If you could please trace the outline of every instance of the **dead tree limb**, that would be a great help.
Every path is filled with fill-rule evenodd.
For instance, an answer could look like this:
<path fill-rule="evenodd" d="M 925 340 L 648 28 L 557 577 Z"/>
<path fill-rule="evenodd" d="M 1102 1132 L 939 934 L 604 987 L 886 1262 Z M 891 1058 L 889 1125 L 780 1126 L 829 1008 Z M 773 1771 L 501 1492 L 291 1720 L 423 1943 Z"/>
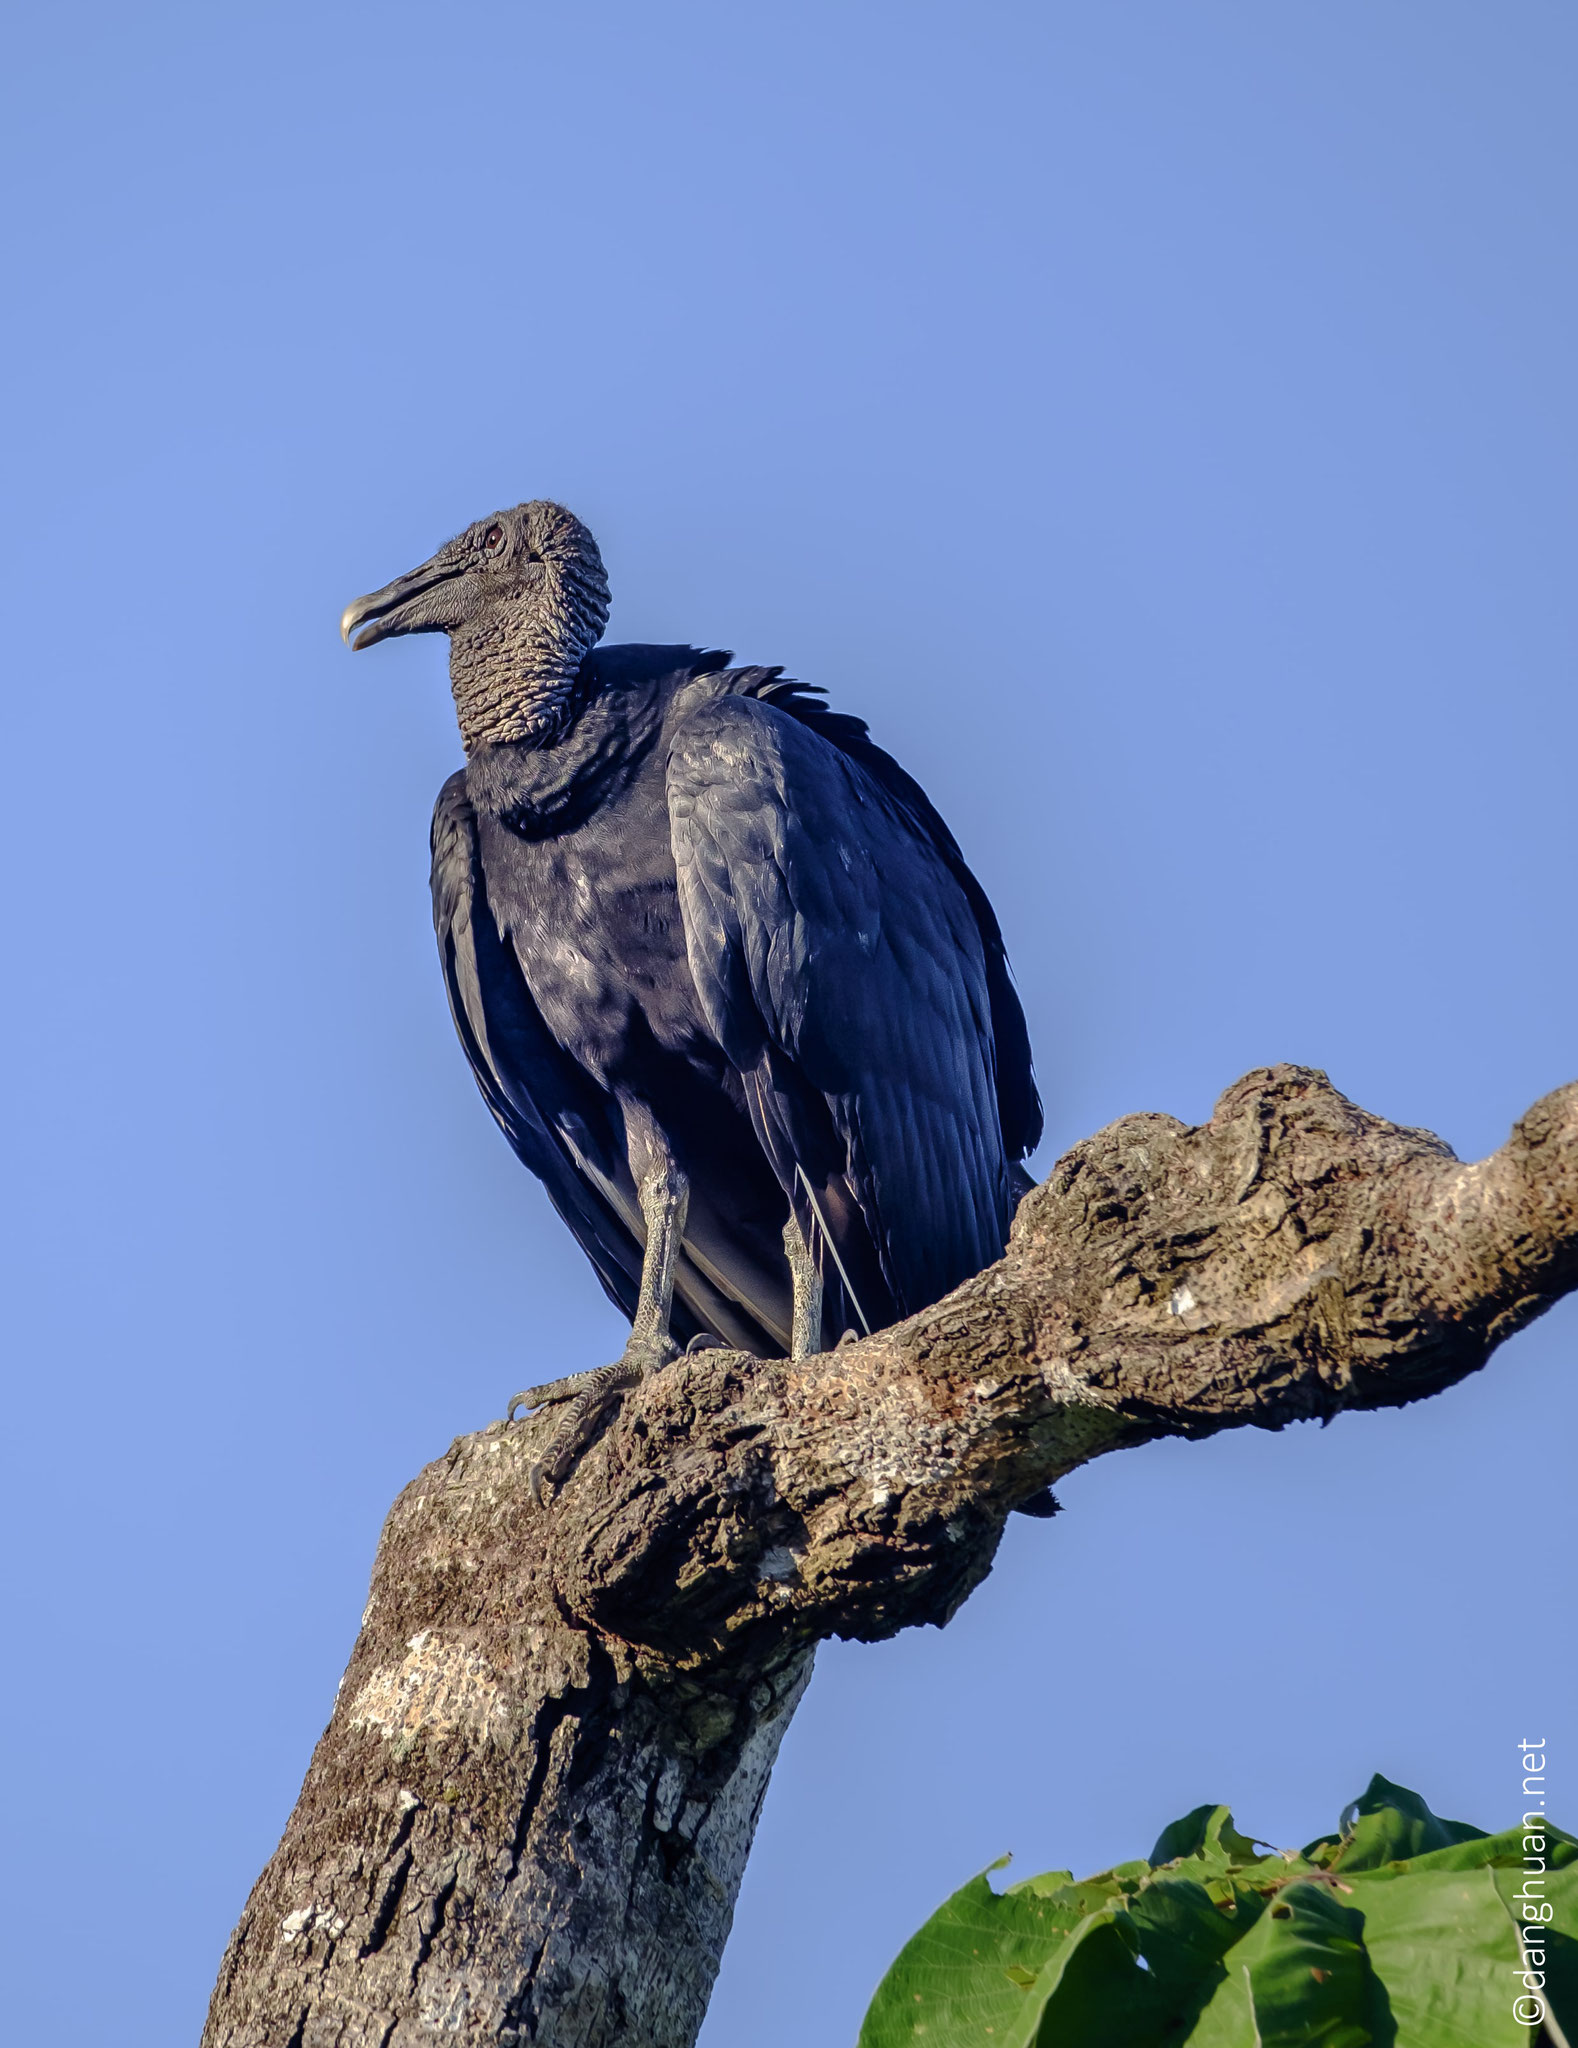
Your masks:
<path fill-rule="evenodd" d="M 634 1390 L 544 1514 L 531 1508 L 525 1473 L 552 1416 L 463 1437 L 400 1495 L 380 1542 L 363 1629 L 294 1814 L 227 1950 L 204 2038 L 208 2048 L 413 2048 L 446 2040 L 575 2048 L 688 2048 L 704 2016 L 769 1771 L 821 1637 L 881 1638 L 917 1621 L 944 1622 L 987 1572 L 1008 1511 L 1096 1454 L 1144 1441 L 1406 1403 L 1447 1387 L 1578 1282 L 1578 1083 L 1537 1103 L 1491 1159 L 1463 1166 L 1440 1140 L 1359 1111 L 1314 1071 L 1283 1066 L 1246 1075 L 1198 1129 L 1161 1115 L 1129 1116 L 1072 1150 L 1020 1208 L 1007 1257 L 934 1308 L 869 1340 L 793 1365 L 712 1351 L 683 1359 Z"/>

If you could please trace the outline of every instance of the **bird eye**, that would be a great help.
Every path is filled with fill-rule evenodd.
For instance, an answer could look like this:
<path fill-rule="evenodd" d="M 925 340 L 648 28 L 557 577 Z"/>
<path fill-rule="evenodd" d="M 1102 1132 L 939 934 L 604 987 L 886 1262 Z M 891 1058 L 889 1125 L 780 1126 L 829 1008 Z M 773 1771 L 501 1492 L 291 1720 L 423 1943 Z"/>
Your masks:
<path fill-rule="evenodd" d="M 501 524 L 493 523 L 487 530 L 483 537 L 483 547 L 489 554 L 496 554 L 501 550 L 504 540 L 504 532 Z"/>

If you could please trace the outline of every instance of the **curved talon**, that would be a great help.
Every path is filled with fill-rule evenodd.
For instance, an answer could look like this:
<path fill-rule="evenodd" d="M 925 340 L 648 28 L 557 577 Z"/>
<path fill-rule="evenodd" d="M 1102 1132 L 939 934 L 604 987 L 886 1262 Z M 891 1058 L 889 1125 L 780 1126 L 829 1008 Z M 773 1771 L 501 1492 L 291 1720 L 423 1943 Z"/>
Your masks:
<path fill-rule="evenodd" d="M 638 1382 L 667 1355 L 677 1355 L 677 1347 L 666 1344 L 651 1347 L 654 1358 L 628 1354 L 615 1363 L 527 1390 L 511 1399 L 507 1420 L 514 1421 L 517 1409 L 524 1406 L 540 1409 L 553 1403 L 570 1403 L 570 1411 L 554 1433 L 543 1454 L 528 1467 L 527 1482 L 531 1499 L 538 1509 L 546 1506 L 545 1484 L 560 1485 L 620 1391 Z"/>
<path fill-rule="evenodd" d="M 595 1375 L 588 1373 L 581 1373 L 534 1386 L 516 1394 L 510 1400 L 506 1413 L 506 1421 L 514 1421 L 518 1409 L 536 1409 L 576 1398 L 585 1390 L 586 1382 Z"/>
<path fill-rule="evenodd" d="M 702 1331 L 692 1338 L 685 1347 L 685 1355 L 690 1356 L 707 1350 L 727 1348 L 723 1339 L 711 1331 Z"/>

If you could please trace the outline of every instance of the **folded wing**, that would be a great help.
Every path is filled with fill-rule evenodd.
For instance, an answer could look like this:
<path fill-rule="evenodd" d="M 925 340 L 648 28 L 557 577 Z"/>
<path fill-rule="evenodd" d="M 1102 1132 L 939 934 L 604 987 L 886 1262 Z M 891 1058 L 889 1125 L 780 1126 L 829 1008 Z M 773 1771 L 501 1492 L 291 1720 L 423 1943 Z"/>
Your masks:
<path fill-rule="evenodd" d="M 435 928 L 453 1020 L 486 1104 L 520 1159 L 542 1181 L 555 1208 L 587 1254 L 610 1300 L 627 1316 L 634 1315 L 641 1271 L 642 1245 L 577 1157 L 565 1131 L 580 1135 L 582 1151 L 595 1149 L 602 1111 L 580 1074 L 548 1033 L 510 948 L 501 939 L 484 895 L 474 814 L 459 772 L 442 786 L 433 817 L 431 877 Z"/>
<path fill-rule="evenodd" d="M 755 695 L 716 695 L 682 719 L 671 744 L 666 783 L 688 958 L 709 1025 L 744 1082 L 757 1134 L 811 1241 L 823 1254 L 824 1281 L 845 1288 L 849 1323 L 876 1326 L 933 1301 L 1002 1254 L 1010 1212 L 1009 1175 L 999 1114 L 988 966 L 978 917 L 948 862 L 908 809 L 844 751 L 790 711 Z"/>

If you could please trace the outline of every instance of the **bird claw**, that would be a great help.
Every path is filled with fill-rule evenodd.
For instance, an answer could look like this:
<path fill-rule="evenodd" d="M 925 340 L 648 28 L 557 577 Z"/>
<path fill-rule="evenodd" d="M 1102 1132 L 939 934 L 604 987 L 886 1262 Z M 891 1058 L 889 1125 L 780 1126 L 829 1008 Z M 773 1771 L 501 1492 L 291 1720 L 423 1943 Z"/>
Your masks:
<path fill-rule="evenodd" d="M 519 1410 L 532 1410 L 574 1399 L 584 1388 L 584 1382 L 592 1377 L 592 1373 L 580 1373 L 529 1388 L 512 1396 L 506 1410 L 506 1421 L 514 1421 Z"/>
<path fill-rule="evenodd" d="M 528 1487 L 534 1506 L 546 1507 L 544 1485 L 549 1482 L 556 1488 L 563 1481 L 616 1395 L 679 1355 L 678 1347 L 666 1338 L 628 1346 L 620 1361 L 529 1389 L 511 1399 L 506 1419 L 513 1421 L 520 1406 L 535 1409 L 569 1401 L 571 1408 L 542 1455 L 528 1468 Z"/>

